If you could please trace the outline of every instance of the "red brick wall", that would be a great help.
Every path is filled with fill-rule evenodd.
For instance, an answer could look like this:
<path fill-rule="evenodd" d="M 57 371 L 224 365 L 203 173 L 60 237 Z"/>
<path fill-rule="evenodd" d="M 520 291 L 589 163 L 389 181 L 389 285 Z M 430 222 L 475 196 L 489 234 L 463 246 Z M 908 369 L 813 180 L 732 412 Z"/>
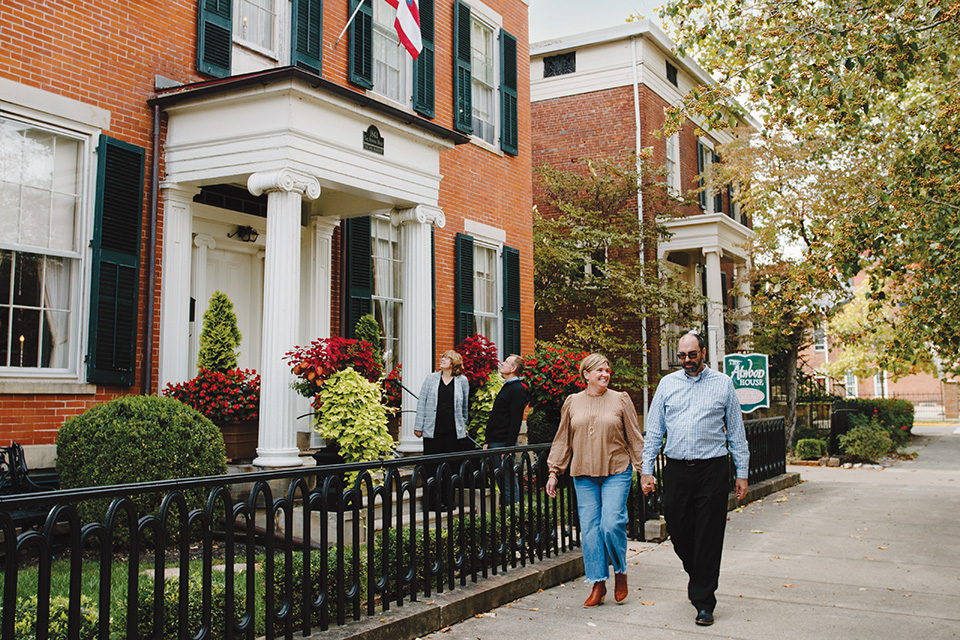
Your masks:
<path fill-rule="evenodd" d="M 48 444 L 55 441 L 57 430 L 66 418 L 118 396 L 140 391 L 145 350 L 144 334 L 147 295 L 154 297 L 154 326 L 159 327 L 159 277 L 154 290 L 148 295 L 148 249 L 150 168 L 152 160 L 152 110 L 146 102 L 153 93 L 155 74 L 186 83 L 202 79 L 193 71 L 196 22 L 196 3 L 188 0 L 173 0 L 163 3 L 162 10 L 150 3 L 91 0 L 66 3 L 25 0 L 0 4 L 0 76 L 108 110 L 112 117 L 106 135 L 147 148 L 141 252 L 139 336 L 136 351 L 138 366 L 134 388 L 98 387 L 95 395 L 0 395 L 0 446 L 15 440 L 23 444 Z M 152 369 L 155 382 L 158 363 L 159 333 L 154 331 Z M 162 209 L 158 221 L 158 233 L 162 234 Z"/>
<path fill-rule="evenodd" d="M 156 265 L 147 264 L 152 112 L 146 101 L 153 95 L 156 74 L 184 84 L 206 79 L 195 72 L 196 0 L 171 0 L 163 4 L 92 0 L 65 3 L 27 0 L 0 4 L 0 76 L 104 108 L 112 114 L 107 135 L 148 148 L 141 261 L 138 363 L 142 363 L 145 352 L 144 332 L 149 269 L 160 269 L 163 223 L 162 200 L 159 206 Z M 519 157 L 501 156 L 467 143 L 441 155 L 442 183 L 440 201 L 447 219 L 446 228 L 437 230 L 437 348 L 443 350 L 453 344 L 453 237 L 467 218 L 505 229 L 507 245 L 521 250 L 522 351 L 533 350 L 533 318 L 530 161 L 530 125 L 527 8 L 520 0 L 486 0 L 486 4 L 503 17 L 503 27 L 518 39 Z M 139 364 L 134 388 L 99 387 L 95 395 L 0 395 L 0 446 L 15 440 L 25 444 L 53 443 L 64 419 L 119 395 L 140 392 L 143 366 Z M 438 0 L 436 8 L 436 124 L 453 128 L 452 62 L 452 0 Z M 323 77 L 359 91 L 347 82 L 348 40 L 333 46 L 348 17 L 346 3 L 325 3 Z M 339 231 L 334 235 L 332 304 L 332 333 L 339 331 Z M 154 318 L 152 377 L 155 388 L 158 367 L 160 275 L 153 290 Z"/>

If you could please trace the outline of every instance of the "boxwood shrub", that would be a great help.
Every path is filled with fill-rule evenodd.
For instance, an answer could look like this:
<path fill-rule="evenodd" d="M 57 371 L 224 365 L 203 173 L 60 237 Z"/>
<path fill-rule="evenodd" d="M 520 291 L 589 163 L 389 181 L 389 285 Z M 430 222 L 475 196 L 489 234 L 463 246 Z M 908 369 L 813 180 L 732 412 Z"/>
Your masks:
<path fill-rule="evenodd" d="M 806 438 L 798 441 L 796 447 L 796 456 L 802 460 L 813 460 L 818 459 L 825 454 L 826 448 L 824 444 L 821 440 L 814 438 Z"/>
<path fill-rule="evenodd" d="M 194 409 L 171 398 L 148 396 L 127 396 L 93 407 L 82 414 L 69 419 L 60 429 L 57 442 L 57 465 L 61 489 L 90 487 L 226 474 L 226 459 L 222 435 L 214 424 Z M 109 500 L 85 501 L 77 505 L 82 522 L 102 522 Z M 141 514 L 155 512 L 164 496 L 158 493 L 140 495 L 133 498 Z M 189 509 L 203 506 L 205 491 L 185 492 Z M 118 530 L 115 540 L 122 542 L 127 538 L 125 522 Z"/>

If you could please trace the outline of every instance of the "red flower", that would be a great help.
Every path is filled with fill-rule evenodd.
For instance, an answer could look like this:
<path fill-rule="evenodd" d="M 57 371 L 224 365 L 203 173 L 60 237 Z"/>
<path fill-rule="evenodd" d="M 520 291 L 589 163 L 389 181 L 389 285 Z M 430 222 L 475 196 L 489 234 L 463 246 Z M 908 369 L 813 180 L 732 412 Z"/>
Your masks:
<path fill-rule="evenodd" d="M 260 377 L 256 371 L 239 369 L 217 372 L 201 369 L 196 378 L 185 382 L 167 385 L 163 392 L 164 396 L 172 397 L 194 408 L 208 418 L 216 422 L 227 422 L 253 420 L 258 418 L 260 394 Z"/>
<path fill-rule="evenodd" d="M 498 350 L 495 344 L 482 335 L 476 334 L 466 338 L 457 345 L 454 350 L 461 355 L 466 376 L 472 388 L 478 388 L 486 382 L 492 372 L 497 369 L 499 363 Z"/>

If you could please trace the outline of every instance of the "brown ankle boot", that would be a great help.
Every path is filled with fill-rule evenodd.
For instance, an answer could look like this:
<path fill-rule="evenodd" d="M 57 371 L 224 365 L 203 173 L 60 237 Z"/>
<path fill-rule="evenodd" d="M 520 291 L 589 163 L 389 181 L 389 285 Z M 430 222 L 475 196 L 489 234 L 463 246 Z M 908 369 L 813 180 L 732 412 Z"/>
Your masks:
<path fill-rule="evenodd" d="M 615 600 L 617 604 L 622 604 L 628 594 L 627 578 L 626 573 L 615 573 Z"/>
<path fill-rule="evenodd" d="M 588 598 L 584 603 L 584 608 L 591 608 L 596 607 L 602 604 L 606 593 L 605 581 L 602 581 L 594 583 L 593 588 Z"/>

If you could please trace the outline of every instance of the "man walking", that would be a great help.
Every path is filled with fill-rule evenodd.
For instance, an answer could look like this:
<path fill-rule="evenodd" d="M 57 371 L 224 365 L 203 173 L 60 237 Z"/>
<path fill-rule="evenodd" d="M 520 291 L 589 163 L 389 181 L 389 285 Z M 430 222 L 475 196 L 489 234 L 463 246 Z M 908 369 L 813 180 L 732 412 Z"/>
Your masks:
<path fill-rule="evenodd" d="M 520 380 L 525 364 L 521 356 L 510 354 L 499 366 L 499 371 L 504 380 L 504 384 L 496 396 L 488 420 L 484 450 L 516 446 L 525 408 L 527 404 L 526 390 Z M 514 502 L 518 500 L 519 488 L 514 473 L 513 456 L 506 456 L 503 460 L 505 482 L 502 486 L 506 502 Z"/>
<path fill-rule="evenodd" d="M 730 377 L 704 366 L 705 346 L 702 336 L 689 332 L 680 339 L 678 351 L 682 369 L 665 376 L 658 385 L 647 416 L 641 480 L 641 487 L 645 495 L 655 488 L 654 463 L 663 442 L 666 462 L 663 472 L 663 510 L 670 538 L 688 576 L 688 597 L 697 610 L 696 625 L 707 626 L 713 624 L 729 489 L 727 453 L 731 452 L 736 468 L 735 494 L 738 501 L 745 497 L 748 484 L 749 454 L 740 404 Z"/>

